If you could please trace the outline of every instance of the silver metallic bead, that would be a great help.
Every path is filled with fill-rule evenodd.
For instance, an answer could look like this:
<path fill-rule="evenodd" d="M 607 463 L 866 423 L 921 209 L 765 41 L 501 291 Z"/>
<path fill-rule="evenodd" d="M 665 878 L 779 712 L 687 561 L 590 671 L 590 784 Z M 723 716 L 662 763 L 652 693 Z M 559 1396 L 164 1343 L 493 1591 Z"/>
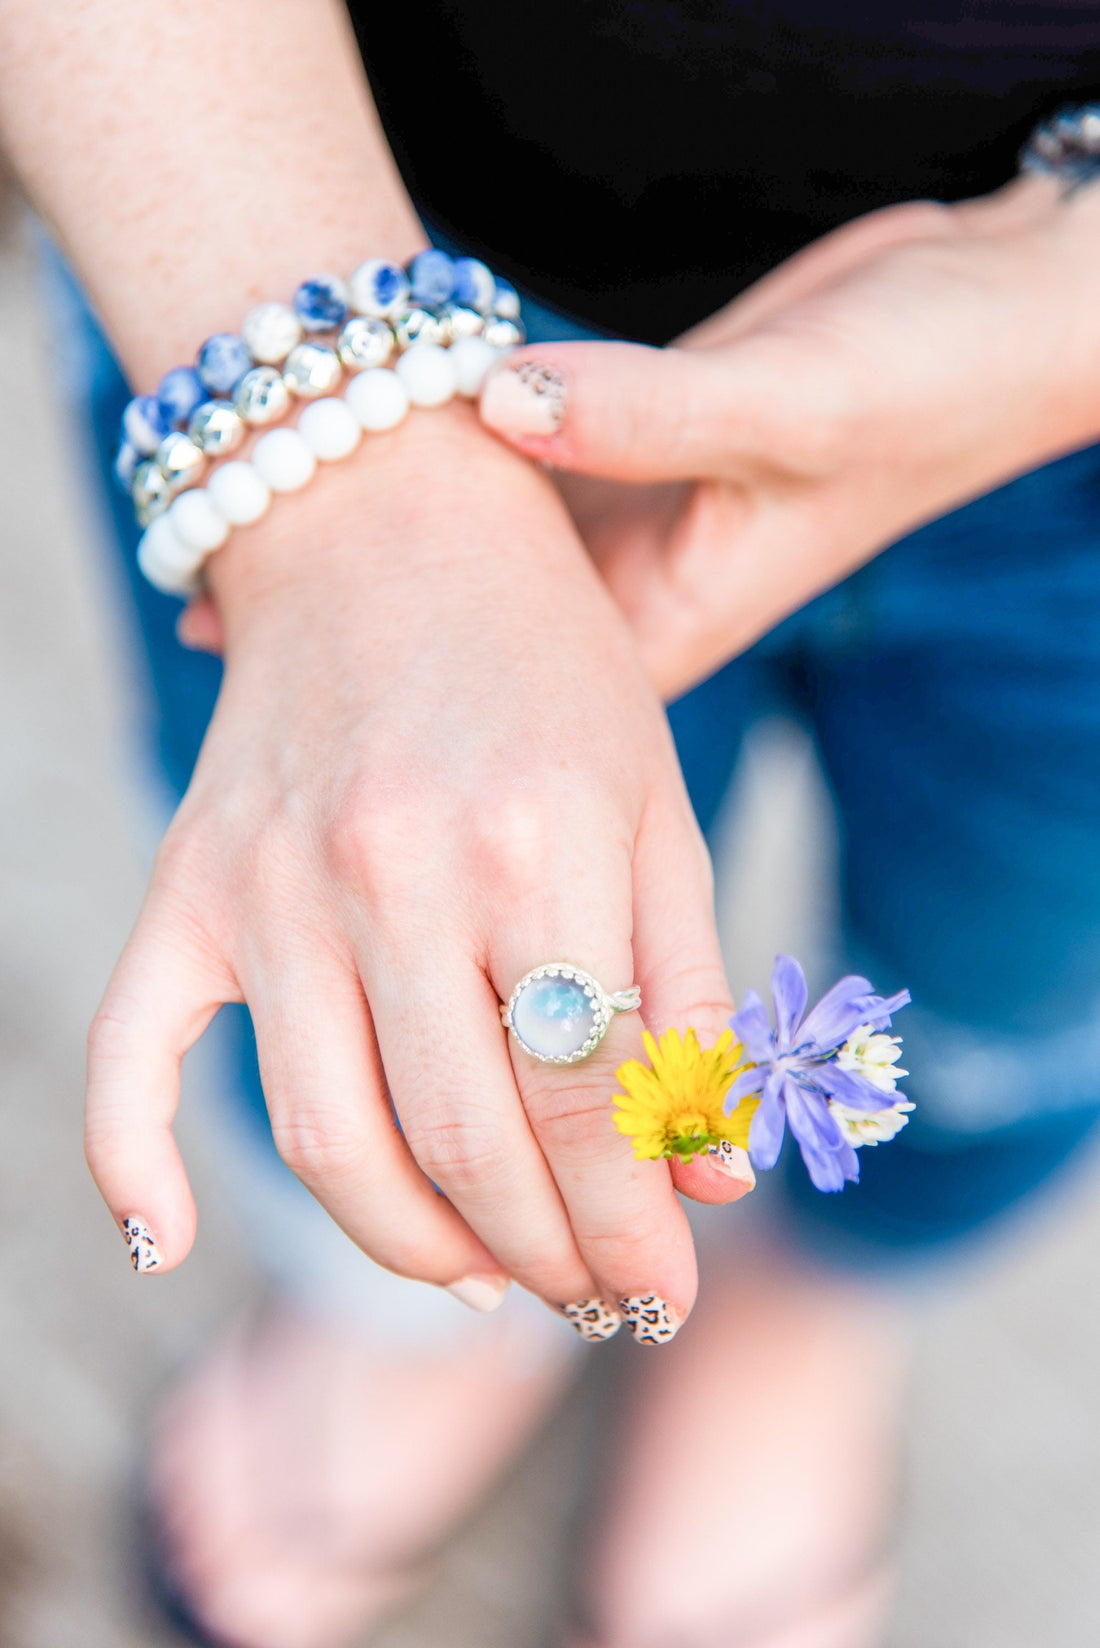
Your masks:
<path fill-rule="evenodd" d="M 482 334 L 486 318 L 476 310 L 462 305 L 448 305 L 444 311 L 450 330 L 450 342 L 456 342 L 463 338 Z"/>
<path fill-rule="evenodd" d="M 1091 155 L 1100 154 L 1100 108 L 1095 105 L 1087 105 L 1080 113 L 1078 129 L 1081 146 Z"/>
<path fill-rule="evenodd" d="M 304 398 L 315 398 L 332 393 L 340 383 L 343 369 L 338 355 L 330 346 L 314 342 L 302 342 L 291 350 L 284 365 L 283 376 L 287 387 L 292 394 Z"/>
<path fill-rule="evenodd" d="M 343 328 L 337 341 L 337 349 L 343 365 L 350 371 L 356 372 L 385 365 L 395 347 L 394 331 L 386 322 L 378 318 L 357 316 L 350 319 Z"/>
<path fill-rule="evenodd" d="M 229 400 L 217 399 L 204 402 L 197 407 L 189 420 L 187 435 L 207 456 L 214 457 L 233 452 L 240 444 L 244 435 L 244 425 L 234 405 Z"/>
<path fill-rule="evenodd" d="M 485 340 L 495 348 L 502 349 L 519 346 L 525 342 L 526 336 L 522 323 L 497 315 L 486 318 L 483 335 Z"/>
<path fill-rule="evenodd" d="M 171 496 L 175 495 L 198 482 L 206 468 L 206 460 L 202 448 L 188 435 L 174 431 L 162 441 L 155 455 L 155 460 L 165 477 Z"/>
<path fill-rule="evenodd" d="M 290 404 L 290 392 L 281 372 L 270 364 L 251 368 L 242 378 L 235 391 L 235 411 L 247 425 L 259 426 L 276 422 L 287 414 Z"/>
<path fill-rule="evenodd" d="M 137 465 L 134 473 L 131 492 L 138 524 L 144 528 L 154 519 L 166 510 L 173 496 L 164 473 L 154 459 L 148 459 Z"/>
<path fill-rule="evenodd" d="M 415 343 L 429 343 L 446 347 L 451 341 L 450 327 L 445 315 L 436 315 L 425 309 L 415 307 L 402 311 L 394 321 L 394 330 L 399 348 L 403 350 Z"/>

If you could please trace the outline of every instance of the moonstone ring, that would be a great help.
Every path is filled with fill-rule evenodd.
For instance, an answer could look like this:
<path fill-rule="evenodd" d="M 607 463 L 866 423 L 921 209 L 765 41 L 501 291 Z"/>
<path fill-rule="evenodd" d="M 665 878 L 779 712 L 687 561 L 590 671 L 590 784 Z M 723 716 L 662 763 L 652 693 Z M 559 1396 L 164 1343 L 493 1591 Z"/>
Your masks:
<path fill-rule="evenodd" d="M 570 1064 L 588 1057 L 602 1041 L 615 1013 L 639 1010 L 641 992 L 637 986 L 609 995 L 592 975 L 577 967 L 562 963 L 551 963 L 533 969 L 520 980 L 501 1009 L 502 1023 L 510 1028 L 524 1050 L 541 1063 Z"/>

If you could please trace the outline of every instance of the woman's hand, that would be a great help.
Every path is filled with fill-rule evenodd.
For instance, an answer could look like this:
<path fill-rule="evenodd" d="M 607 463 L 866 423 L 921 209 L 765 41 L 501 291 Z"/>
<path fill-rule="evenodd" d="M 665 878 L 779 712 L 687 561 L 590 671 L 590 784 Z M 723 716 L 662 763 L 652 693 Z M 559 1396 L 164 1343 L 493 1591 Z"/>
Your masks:
<path fill-rule="evenodd" d="M 1100 315 L 1092 272 L 1100 238 L 1100 199 L 1093 189 L 1062 202 L 1050 180 L 1029 179 L 986 199 L 951 208 L 922 203 L 882 212 L 848 226 L 797 256 L 674 347 L 662 351 L 624 344 L 570 344 L 524 349 L 498 370 L 482 393 L 482 420 L 524 452 L 585 480 L 563 476 L 563 489 L 582 535 L 633 629 L 652 676 L 667 699 L 687 689 L 813 596 L 908 531 L 1020 472 L 1100 436 Z"/>
<path fill-rule="evenodd" d="M 234 539 L 210 566 L 226 646 L 226 680 L 192 785 L 161 849 L 145 905 L 91 1034 L 87 1154 L 115 1217 L 144 1220 L 170 1268 L 188 1252 L 196 1216 L 171 1130 L 180 1058 L 224 1000 L 248 1002 L 277 1143 L 285 1159 L 354 1240 L 387 1267 L 492 1302 L 509 1275 L 557 1305 L 658 1293 L 675 1323 L 690 1309 L 696 1286 L 692 1242 L 666 1163 L 636 1163 L 610 1117 L 615 1068 L 640 1048 L 639 1016 L 617 1018 L 597 1054 L 578 1067 L 541 1066 L 508 1041 L 498 1003 L 533 965 L 571 959 L 615 991 L 636 980 L 651 1027 L 692 1024 L 713 1037 L 730 1010 L 713 921 L 708 859 L 687 803 L 665 720 L 630 640 L 547 478 L 482 432 L 470 411 L 415 416 Z M 745 1188 L 698 1162 L 675 1173 L 680 1184 L 706 1200 L 728 1200 Z"/>

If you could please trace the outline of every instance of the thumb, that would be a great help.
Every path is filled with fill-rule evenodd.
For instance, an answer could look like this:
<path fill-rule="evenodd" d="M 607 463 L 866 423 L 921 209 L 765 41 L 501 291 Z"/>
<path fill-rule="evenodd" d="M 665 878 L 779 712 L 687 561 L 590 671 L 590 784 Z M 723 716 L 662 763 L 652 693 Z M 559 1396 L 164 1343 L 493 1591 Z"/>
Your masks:
<path fill-rule="evenodd" d="M 726 475 L 733 454 L 741 455 L 751 434 L 744 410 L 752 402 L 726 352 L 651 347 L 617 342 L 586 342 L 542 346 L 515 352 L 488 377 L 480 397 L 481 422 L 527 455 L 564 469 L 632 482 L 704 479 Z"/>

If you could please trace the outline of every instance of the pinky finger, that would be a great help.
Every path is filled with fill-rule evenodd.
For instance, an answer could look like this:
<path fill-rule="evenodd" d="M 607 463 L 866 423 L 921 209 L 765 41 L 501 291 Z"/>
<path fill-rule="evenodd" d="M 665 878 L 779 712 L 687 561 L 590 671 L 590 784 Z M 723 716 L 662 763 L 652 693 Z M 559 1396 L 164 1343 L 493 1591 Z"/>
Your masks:
<path fill-rule="evenodd" d="M 194 1240 L 196 1216 L 192 1193 L 171 1126 L 178 1105 L 182 1056 L 202 1033 L 223 1001 L 240 999 L 230 976 L 181 943 L 179 932 L 147 905 L 112 977 L 89 1032 L 84 1150 L 92 1175 L 126 1241 L 135 1272 L 172 1269 L 186 1257 Z"/>

